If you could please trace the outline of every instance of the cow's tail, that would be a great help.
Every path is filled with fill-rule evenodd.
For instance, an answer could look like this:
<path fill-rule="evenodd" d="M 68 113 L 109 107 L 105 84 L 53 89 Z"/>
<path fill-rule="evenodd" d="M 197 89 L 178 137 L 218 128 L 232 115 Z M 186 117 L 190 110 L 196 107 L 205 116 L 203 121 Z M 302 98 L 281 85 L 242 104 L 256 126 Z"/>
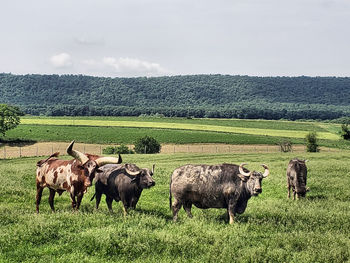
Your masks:
<path fill-rule="evenodd" d="M 170 179 L 169 192 L 169 207 L 171 211 L 172 209 L 172 196 L 171 189 L 172 179 L 172 175 Z"/>
<path fill-rule="evenodd" d="M 37 164 L 38 167 L 40 167 L 45 163 L 51 158 L 56 157 L 58 157 L 60 153 L 58 152 L 56 152 L 54 153 L 47 158 L 48 159 L 38 161 Z"/>
<path fill-rule="evenodd" d="M 96 191 L 90 200 L 91 201 L 95 198 L 96 194 Z"/>

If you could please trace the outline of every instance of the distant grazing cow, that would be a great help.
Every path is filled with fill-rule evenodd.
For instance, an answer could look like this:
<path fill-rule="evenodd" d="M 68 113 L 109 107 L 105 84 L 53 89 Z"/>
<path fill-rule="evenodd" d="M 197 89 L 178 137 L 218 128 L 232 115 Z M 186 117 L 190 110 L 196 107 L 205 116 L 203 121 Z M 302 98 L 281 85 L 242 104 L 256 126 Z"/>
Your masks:
<path fill-rule="evenodd" d="M 246 164 L 237 165 L 233 164 L 223 164 L 219 165 L 186 165 L 175 169 L 171 177 L 170 188 L 170 195 L 169 199 L 171 208 L 173 213 L 173 220 L 176 221 L 178 212 L 182 205 L 187 213 L 188 217 L 192 217 L 191 210 L 192 204 L 199 208 L 207 209 L 208 208 L 226 208 L 228 212 L 230 224 L 234 223 L 234 216 L 236 213 L 240 214 L 244 212 L 247 206 L 248 201 L 252 195 L 256 196 L 262 192 L 261 183 L 262 179 L 268 176 L 269 170 L 266 165 L 262 165 L 265 169 L 264 174 L 253 171 L 249 171 L 242 167 Z M 174 197 L 174 201 L 172 203 L 172 197 Z"/>
<path fill-rule="evenodd" d="M 79 209 L 81 201 L 85 192 L 87 191 L 87 187 L 91 186 L 91 183 L 97 171 L 106 164 L 115 163 L 121 163 L 122 160 L 119 154 L 119 158 L 111 157 L 101 157 L 96 155 L 84 154 L 78 151 L 72 149 L 74 142 L 73 140 L 67 149 L 67 153 L 73 157 L 73 160 L 60 160 L 56 158 L 59 154 L 58 152 L 53 154 L 48 158 L 37 163 L 36 180 L 37 189 L 36 202 L 36 210 L 39 214 L 39 207 L 42 195 L 42 192 L 45 187 L 48 187 L 50 191 L 49 200 L 50 207 L 54 212 L 54 198 L 56 191 L 60 195 L 65 191 L 69 191 L 72 202 L 72 208 Z"/>
<path fill-rule="evenodd" d="M 140 168 L 133 164 L 124 164 L 122 165 L 107 165 L 101 168 L 99 173 L 96 174 L 95 193 L 91 200 L 92 201 L 96 195 L 96 207 L 98 209 L 102 194 L 106 194 L 106 202 L 110 211 L 112 211 L 112 203 L 114 199 L 117 202 L 121 200 L 123 204 L 124 215 L 126 215 L 129 208 L 135 209 L 137 203 L 143 190 L 143 189 L 152 187 L 156 184 L 152 177 L 154 173 L 154 164 L 151 170 L 147 168 Z"/>
<path fill-rule="evenodd" d="M 287 185 L 288 191 L 287 198 L 290 198 L 290 188 L 292 188 L 293 192 L 293 199 L 294 201 L 296 196 L 297 200 L 300 197 L 305 197 L 306 193 L 310 189 L 306 187 L 307 179 L 307 169 L 306 164 L 307 160 L 300 160 L 296 158 L 291 160 L 290 161 L 287 168 Z"/>

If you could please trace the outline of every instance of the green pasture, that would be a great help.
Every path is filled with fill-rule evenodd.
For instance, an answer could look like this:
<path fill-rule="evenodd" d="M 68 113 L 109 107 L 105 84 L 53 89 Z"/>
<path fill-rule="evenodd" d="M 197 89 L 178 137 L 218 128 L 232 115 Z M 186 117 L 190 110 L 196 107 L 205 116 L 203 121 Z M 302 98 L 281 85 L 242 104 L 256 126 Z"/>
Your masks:
<path fill-rule="evenodd" d="M 265 136 L 296 138 L 305 138 L 306 134 L 311 131 L 317 131 L 319 138 L 329 140 L 339 140 L 339 135 L 329 131 L 323 127 L 321 127 L 316 123 L 312 124 L 308 123 L 303 123 L 280 121 L 264 121 L 256 120 L 255 122 L 242 120 L 231 120 L 199 119 L 190 119 L 192 120 L 181 119 L 173 122 L 174 118 L 165 118 L 168 121 L 161 121 L 163 118 L 147 120 L 146 118 L 132 118 L 107 119 L 85 118 L 71 118 L 23 118 L 20 123 L 25 124 L 48 125 L 60 125 L 108 127 L 134 127 L 160 129 L 172 129 L 189 130 L 204 131 L 219 132 Z M 298 128 L 291 128 L 294 126 L 298 126 Z"/>
<path fill-rule="evenodd" d="M 347 152 L 336 153 L 306 153 L 297 157 L 308 159 L 308 185 L 311 190 L 305 200 L 294 201 L 286 199 L 286 184 L 285 173 L 288 160 L 295 157 L 293 153 L 237 154 L 191 154 L 123 155 L 124 162 L 135 163 L 141 167 L 150 167 L 155 162 L 156 168 L 154 177 L 156 186 L 143 192 L 136 210 L 124 218 L 120 203 L 113 203 L 114 213 L 109 213 L 103 198 L 100 209 L 94 209 L 94 202 L 90 202 L 94 189 L 90 188 L 84 198 L 80 212 L 72 212 L 68 193 L 55 197 L 56 214 L 50 211 L 48 201 L 48 189 L 44 190 L 40 214 L 35 214 L 35 164 L 39 158 L 27 158 L 7 160 L 0 160 L 0 258 L 0 262 L 245 262 L 348 262 L 350 258 L 350 171 Z M 271 175 L 263 181 L 263 192 L 257 197 L 252 197 L 244 214 L 238 215 L 234 225 L 228 225 L 224 209 L 212 209 L 204 210 L 193 208 L 194 219 L 188 219 L 184 211 L 180 210 L 178 223 L 172 223 L 168 197 L 170 174 L 176 167 L 189 163 L 201 163 L 214 164 L 223 162 L 234 163 L 248 162 L 247 168 L 261 170 L 260 163 L 266 163 L 270 167 Z"/>
<path fill-rule="evenodd" d="M 135 117 L 117 116 L 119 117 L 111 116 L 80 116 L 76 117 L 68 116 L 61 117 L 35 116 L 25 116 L 21 119 L 60 120 L 65 120 L 72 125 L 75 125 L 75 119 L 94 121 L 94 120 L 105 121 L 149 122 L 176 123 L 210 125 L 250 128 L 270 129 L 285 130 L 285 129 L 292 130 L 298 130 L 303 131 L 307 130 L 319 132 L 320 131 L 327 131 L 329 127 L 323 127 L 323 125 L 328 123 L 311 121 L 309 122 L 296 121 L 278 120 L 265 120 L 261 119 L 257 120 L 243 119 L 230 119 L 208 118 L 190 118 L 168 117 Z M 329 124 L 339 129 L 341 128 L 338 124 Z"/>
<path fill-rule="evenodd" d="M 146 135 L 154 137 L 161 143 L 187 144 L 196 143 L 216 143 L 239 144 L 275 144 L 282 140 L 278 137 L 244 134 L 239 134 L 208 131 L 187 130 L 167 129 L 145 128 L 106 127 L 86 126 L 71 126 L 49 125 L 27 125 L 21 124 L 16 128 L 7 132 L 5 137 L 10 140 L 20 139 L 24 141 L 39 141 L 43 142 L 54 141 L 59 141 L 68 142 L 74 140 L 78 142 L 101 144 L 109 144 L 113 143 L 118 144 L 133 144 L 136 139 Z M 290 139 L 294 143 L 302 144 L 305 140 L 296 138 Z"/>

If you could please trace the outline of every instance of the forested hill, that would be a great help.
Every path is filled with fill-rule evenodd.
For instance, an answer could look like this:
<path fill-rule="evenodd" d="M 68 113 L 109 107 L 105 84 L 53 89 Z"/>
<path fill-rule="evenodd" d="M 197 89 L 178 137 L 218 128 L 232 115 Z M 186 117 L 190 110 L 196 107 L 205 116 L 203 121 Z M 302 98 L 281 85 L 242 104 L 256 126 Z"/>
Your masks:
<path fill-rule="evenodd" d="M 16 75 L 2 73 L 0 77 L 0 102 L 18 106 L 27 113 L 36 115 L 40 114 L 53 115 L 127 115 L 137 116 L 141 114 L 153 114 L 158 113 L 167 116 L 220 117 L 227 118 L 304 119 L 332 119 L 344 116 L 350 116 L 350 77 L 261 77 L 237 76 L 223 75 L 195 75 L 187 76 L 124 78 L 108 78 L 77 75 Z"/>

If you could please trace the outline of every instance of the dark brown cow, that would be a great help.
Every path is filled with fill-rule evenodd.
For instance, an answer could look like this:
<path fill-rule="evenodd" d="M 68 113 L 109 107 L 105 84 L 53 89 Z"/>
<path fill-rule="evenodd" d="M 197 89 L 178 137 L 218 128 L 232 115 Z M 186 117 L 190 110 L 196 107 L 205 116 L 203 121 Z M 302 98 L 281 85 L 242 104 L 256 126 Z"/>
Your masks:
<path fill-rule="evenodd" d="M 306 187 L 307 179 L 307 169 L 306 164 L 307 160 L 300 160 L 296 158 L 291 160 L 290 161 L 287 168 L 287 187 L 288 189 L 287 198 L 290 198 L 290 188 L 292 188 L 293 194 L 293 200 L 295 200 L 295 198 L 304 197 L 309 190 L 310 189 Z"/>
<path fill-rule="evenodd" d="M 56 158 L 59 154 L 58 152 L 53 154 L 48 158 L 37 163 L 36 180 L 37 189 L 36 202 L 36 210 L 39 214 L 39 207 L 42 195 L 42 192 L 45 187 L 48 187 L 50 191 L 49 200 L 50 207 L 54 212 L 54 197 L 56 192 L 60 195 L 65 191 L 69 192 L 72 202 L 73 209 L 79 209 L 82 198 L 87 189 L 91 184 L 96 172 L 98 172 L 100 167 L 106 164 L 114 163 L 115 164 L 121 163 L 122 160 L 119 154 L 119 158 L 111 157 L 101 157 L 96 155 L 84 154 L 78 151 L 72 149 L 74 142 L 73 140 L 67 149 L 67 153 L 73 157 L 73 160 L 61 160 Z"/>
<path fill-rule="evenodd" d="M 123 204 L 124 215 L 126 215 L 129 208 L 134 209 L 141 195 L 142 191 L 155 185 L 155 182 L 152 177 L 154 173 L 155 164 L 152 166 L 152 170 L 145 168 L 140 168 L 134 164 L 128 164 L 116 165 L 110 164 L 112 165 L 107 165 L 101 168 L 101 172 L 96 173 L 95 193 L 91 200 L 91 202 L 96 195 L 96 207 L 98 209 L 102 194 L 106 194 L 106 202 L 110 211 L 112 211 L 112 203 L 114 199 L 117 202 L 121 200 Z"/>
<path fill-rule="evenodd" d="M 245 164 L 238 165 L 232 164 L 222 164 L 218 165 L 186 165 L 175 169 L 171 177 L 170 188 L 170 195 L 169 199 L 171 208 L 173 213 L 173 220 L 176 221 L 178 212 L 182 205 L 187 213 L 188 217 L 192 217 L 191 210 L 192 204 L 199 208 L 205 209 L 210 208 L 226 208 L 228 212 L 230 224 L 234 223 L 234 215 L 243 213 L 247 207 L 247 203 L 251 196 L 256 196 L 262 192 L 261 183 L 262 179 L 268 176 L 269 170 L 266 165 L 262 165 L 265 170 L 264 174 L 254 171 L 249 171 L 243 167 Z M 174 201 L 171 200 L 174 196 Z"/>

